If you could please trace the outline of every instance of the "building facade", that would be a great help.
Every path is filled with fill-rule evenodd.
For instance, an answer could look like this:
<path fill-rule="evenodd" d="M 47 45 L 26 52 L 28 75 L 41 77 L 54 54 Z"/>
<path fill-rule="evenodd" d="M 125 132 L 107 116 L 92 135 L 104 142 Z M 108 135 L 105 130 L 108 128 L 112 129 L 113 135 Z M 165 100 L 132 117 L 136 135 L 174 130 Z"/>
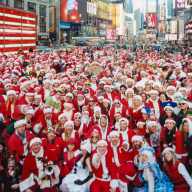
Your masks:
<path fill-rule="evenodd" d="M 37 16 L 37 39 L 40 45 L 41 44 L 47 44 L 49 36 L 49 0 L 0 0 L 0 5 L 5 6 L 6 6 L 18 9 L 23 9 L 27 11 L 35 12 Z"/>

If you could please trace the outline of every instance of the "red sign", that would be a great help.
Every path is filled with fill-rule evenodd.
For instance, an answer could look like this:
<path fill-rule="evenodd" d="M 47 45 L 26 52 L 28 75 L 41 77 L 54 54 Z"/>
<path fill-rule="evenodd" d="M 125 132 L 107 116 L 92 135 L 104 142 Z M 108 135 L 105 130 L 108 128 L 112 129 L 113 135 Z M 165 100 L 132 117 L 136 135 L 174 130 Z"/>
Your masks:
<path fill-rule="evenodd" d="M 148 28 L 156 28 L 157 26 L 157 17 L 156 13 L 147 13 L 146 16 L 146 20 Z"/>
<path fill-rule="evenodd" d="M 36 46 L 36 23 L 37 25 L 36 19 L 36 15 L 33 13 L 21 10 L 12 9 L 8 8 L 0 8 L 0 52 L 15 52 L 19 50 L 20 49 L 24 50 L 28 50 L 30 48 L 35 48 Z"/>
<path fill-rule="evenodd" d="M 80 16 L 78 10 L 78 1 L 76 0 L 61 0 L 60 3 L 60 17 L 61 21 L 65 22 L 69 22 L 78 23 L 80 22 Z"/>

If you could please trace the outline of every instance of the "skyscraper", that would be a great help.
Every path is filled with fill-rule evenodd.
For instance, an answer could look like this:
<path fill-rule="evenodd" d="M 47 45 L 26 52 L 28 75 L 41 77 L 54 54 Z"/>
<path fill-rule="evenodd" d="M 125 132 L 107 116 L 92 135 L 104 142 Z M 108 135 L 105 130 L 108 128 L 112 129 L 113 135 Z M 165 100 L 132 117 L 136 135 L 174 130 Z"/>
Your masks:
<path fill-rule="evenodd" d="M 174 15 L 174 11 L 172 10 L 174 10 L 173 5 L 173 0 L 166 0 L 166 11 L 167 9 L 166 14 L 166 18 L 170 18 Z"/>
<path fill-rule="evenodd" d="M 133 13 L 133 4 L 132 0 L 124 0 L 124 4 L 123 2 L 124 6 L 124 11 L 127 13 L 131 13 L 129 14 Z"/>

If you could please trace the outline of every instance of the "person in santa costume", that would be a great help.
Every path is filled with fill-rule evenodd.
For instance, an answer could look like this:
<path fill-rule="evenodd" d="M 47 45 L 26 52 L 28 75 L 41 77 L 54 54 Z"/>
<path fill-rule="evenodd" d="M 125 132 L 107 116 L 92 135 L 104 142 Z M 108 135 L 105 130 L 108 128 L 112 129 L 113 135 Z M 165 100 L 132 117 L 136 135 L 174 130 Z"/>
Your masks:
<path fill-rule="evenodd" d="M 149 93 L 150 97 L 146 104 L 147 108 L 148 106 L 149 108 L 154 110 L 156 118 L 159 119 L 159 118 L 162 113 L 162 107 L 161 107 L 159 99 L 159 95 L 158 91 L 154 90 L 151 90 Z"/>
<path fill-rule="evenodd" d="M 76 143 L 75 141 L 75 149 L 78 149 L 80 145 L 80 138 L 78 132 L 74 130 L 74 122 L 72 121 L 67 121 L 64 125 L 64 131 L 61 136 L 63 145 L 63 148 L 65 148 L 67 144 L 67 142 L 71 139 L 75 139 Z"/>
<path fill-rule="evenodd" d="M 111 108 L 109 112 L 110 124 L 110 125 L 113 124 L 114 120 L 114 116 L 116 113 L 120 113 L 122 117 L 127 117 L 125 116 L 129 113 L 127 113 L 127 109 L 125 107 L 120 101 L 121 100 L 115 99 Z"/>
<path fill-rule="evenodd" d="M 140 95 L 135 95 L 133 98 L 133 104 L 131 109 L 130 112 L 131 119 L 133 127 L 136 127 L 136 125 L 138 121 L 142 121 L 142 111 L 141 113 L 143 106 L 144 108 L 143 104 L 142 99 Z"/>
<path fill-rule="evenodd" d="M 93 176 L 91 164 L 90 160 L 91 150 L 91 145 L 90 141 L 86 140 L 84 141 L 82 141 L 79 153 L 80 154 L 80 158 L 79 159 L 75 164 L 71 172 L 63 178 L 62 183 L 60 186 L 60 190 L 63 192 L 87 192 L 89 188 L 89 182 L 90 180 Z M 73 154 L 76 156 L 77 156 L 77 154 Z M 74 152 L 77 153 L 78 153 L 78 151 Z"/>
<path fill-rule="evenodd" d="M 47 160 L 46 156 L 45 155 L 44 150 L 42 146 L 42 142 L 40 138 L 36 137 L 30 141 L 30 152 L 26 157 L 24 161 L 21 179 L 20 186 L 20 191 L 23 192 L 23 191 L 28 192 L 38 192 L 36 191 L 40 190 L 43 192 L 55 192 L 57 191 L 56 186 L 59 182 L 59 177 L 60 171 L 58 166 L 53 164 L 53 162 Z"/>
<path fill-rule="evenodd" d="M 55 131 L 57 135 L 57 136 L 61 136 L 62 132 L 63 134 L 64 129 L 64 125 L 67 121 L 67 118 L 65 114 L 63 113 L 61 113 L 58 117 L 58 121 L 55 127 Z"/>
<path fill-rule="evenodd" d="M 130 147 L 131 143 L 131 140 L 134 135 L 134 131 L 129 127 L 129 120 L 126 118 L 121 118 L 119 122 L 120 124 L 120 129 L 118 130 L 120 134 L 121 139 L 124 143 L 125 141 Z"/>
<path fill-rule="evenodd" d="M 62 143 L 62 141 L 60 137 L 57 137 L 54 129 L 49 129 L 47 133 L 47 137 L 46 138 L 42 138 L 42 145 L 44 149 L 45 154 L 48 160 L 58 164 L 58 163 L 61 159 Z"/>
<path fill-rule="evenodd" d="M 111 188 L 114 192 L 116 186 L 114 184 L 111 179 L 112 179 L 111 176 L 113 175 L 112 162 L 111 163 L 112 158 L 110 155 L 110 153 L 108 151 L 108 145 L 106 141 L 104 140 L 100 140 L 99 142 L 98 140 L 96 152 L 93 154 L 92 158 L 92 162 L 93 172 L 95 176 L 95 178 L 90 187 L 90 192 L 101 192 L 99 191 L 105 192 L 109 192 Z"/>
<path fill-rule="evenodd" d="M 21 165 L 25 156 L 27 156 L 28 152 L 28 146 L 30 141 L 34 136 L 32 132 L 28 130 L 26 130 L 26 120 L 23 119 L 16 121 L 14 124 L 15 131 L 14 132 L 11 136 L 8 141 L 8 149 L 10 153 L 15 155 L 17 161 L 20 161 Z"/>
<path fill-rule="evenodd" d="M 145 146 L 147 147 L 142 147 L 139 151 L 139 160 L 138 169 L 141 170 L 142 170 L 142 176 L 141 174 L 144 184 L 143 191 L 146 192 L 173 192 L 173 185 L 170 181 L 169 179 L 160 168 L 158 163 L 156 162 L 155 153 L 154 149 L 151 147 Z"/>
<path fill-rule="evenodd" d="M 168 147 L 164 149 L 162 153 L 163 163 L 163 168 L 165 172 L 168 176 L 172 182 L 174 186 L 174 192 L 187 192 L 192 191 L 192 179 L 187 170 L 184 164 L 177 160 L 176 155 L 173 148 Z"/>
<path fill-rule="evenodd" d="M 99 122 L 99 126 L 97 128 L 99 132 L 100 136 L 101 139 L 106 140 L 107 140 L 107 137 L 111 130 L 111 129 L 108 124 L 109 124 L 108 119 L 109 118 L 105 115 L 101 115 Z"/>
<path fill-rule="evenodd" d="M 178 141 L 178 143 L 176 144 L 180 145 L 180 149 L 181 148 L 183 149 L 183 153 L 179 154 L 183 161 L 184 162 L 188 163 L 188 168 L 191 173 L 192 171 L 192 120 L 188 118 L 184 118 L 181 125 L 181 131 L 180 129 L 182 136 L 177 139 Z M 176 149 L 179 148 L 179 146 L 177 147 L 176 145 Z M 178 152 L 177 150 L 176 152 Z M 179 152 L 181 152 L 180 150 Z"/>

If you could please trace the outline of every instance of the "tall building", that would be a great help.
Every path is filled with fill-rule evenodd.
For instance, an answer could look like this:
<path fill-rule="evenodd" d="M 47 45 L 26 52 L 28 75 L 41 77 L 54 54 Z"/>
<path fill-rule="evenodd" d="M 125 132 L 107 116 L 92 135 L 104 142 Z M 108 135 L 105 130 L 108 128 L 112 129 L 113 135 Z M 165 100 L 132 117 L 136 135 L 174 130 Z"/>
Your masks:
<path fill-rule="evenodd" d="M 43 44 L 47 44 L 49 36 L 49 0 L 0 0 L 0 5 L 5 6 L 6 6 L 18 9 L 23 9 L 27 11 L 35 12 L 37 16 L 37 26 L 38 42 L 42 43 Z"/>
<path fill-rule="evenodd" d="M 166 0 L 166 18 L 168 19 L 174 16 L 173 2 L 173 0 Z"/>
<path fill-rule="evenodd" d="M 123 4 L 124 6 L 124 10 L 125 12 L 130 14 L 133 13 L 133 1 L 131 0 L 124 0 Z"/>
<path fill-rule="evenodd" d="M 145 7 L 146 5 L 145 12 L 148 13 L 157 13 L 158 11 L 158 0 L 146 0 L 146 2 L 145 0 L 146 4 Z"/>
<path fill-rule="evenodd" d="M 136 24 L 136 32 L 139 32 L 142 28 L 142 14 L 140 9 L 136 9 L 134 12 L 134 17 Z"/>

